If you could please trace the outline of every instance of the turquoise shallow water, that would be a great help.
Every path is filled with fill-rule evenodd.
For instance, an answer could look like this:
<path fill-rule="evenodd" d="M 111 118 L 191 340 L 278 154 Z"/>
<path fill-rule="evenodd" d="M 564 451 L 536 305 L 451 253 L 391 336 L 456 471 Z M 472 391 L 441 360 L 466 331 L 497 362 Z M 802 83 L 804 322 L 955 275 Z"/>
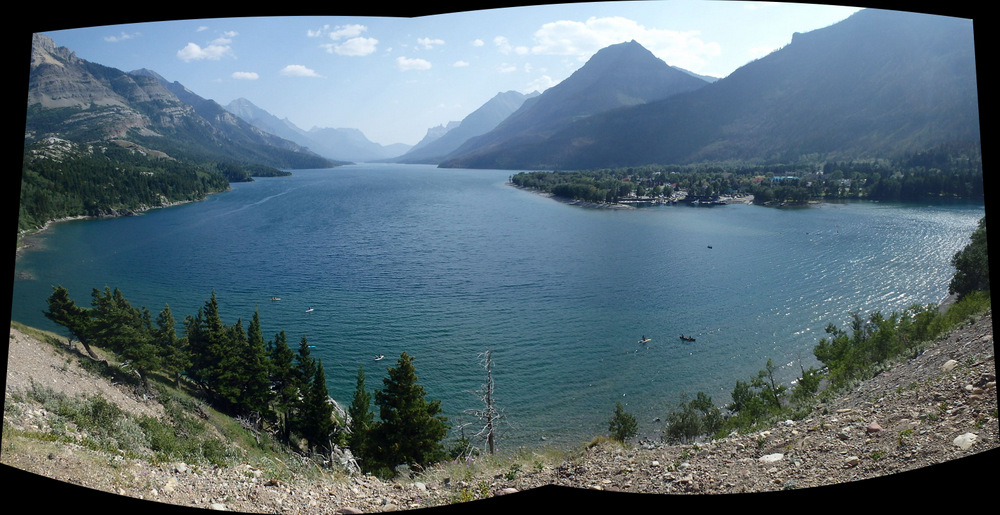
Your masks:
<path fill-rule="evenodd" d="M 890 310 L 941 300 L 946 293 L 952 255 L 965 245 L 984 209 L 982 202 L 917 205 L 856 202 L 786 210 L 740 205 L 705 208 L 666 206 L 626 210 L 585 209 L 506 186 L 510 171 L 441 169 L 409 165 L 354 165 L 334 169 L 295 171 L 292 177 L 258 179 L 201 202 L 152 211 L 139 217 L 59 223 L 16 262 L 12 319 L 55 330 L 41 314 L 52 285 L 63 284 L 79 303 L 88 304 L 92 287 L 118 286 L 132 303 L 156 313 L 168 302 L 178 320 L 200 308 L 215 290 L 226 321 L 248 320 L 257 308 L 268 336 L 285 329 L 294 344 L 305 335 L 325 364 L 331 395 L 347 404 L 359 366 L 364 366 L 369 388 L 379 388 L 385 371 L 404 350 L 414 357 L 418 375 L 430 398 L 439 399 L 453 426 L 477 426 L 468 411 L 479 406 L 475 391 L 485 379 L 478 354 L 492 348 L 497 399 L 506 416 L 500 446 L 577 444 L 605 431 L 616 401 L 639 418 L 641 432 L 654 435 L 663 428 L 658 422 L 683 396 L 705 391 L 722 405 L 737 380 L 754 375 L 772 357 L 788 381 L 800 367 L 815 364 L 811 351 L 829 322 L 843 326 L 852 311 Z M 682 332 L 698 339 L 690 344 L 677 338 Z"/>

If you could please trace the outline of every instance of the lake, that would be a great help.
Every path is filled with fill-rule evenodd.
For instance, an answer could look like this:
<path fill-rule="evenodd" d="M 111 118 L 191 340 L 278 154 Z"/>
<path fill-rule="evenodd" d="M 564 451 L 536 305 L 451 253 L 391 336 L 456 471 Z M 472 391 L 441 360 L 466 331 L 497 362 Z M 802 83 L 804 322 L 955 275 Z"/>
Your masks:
<path fill-rule="evenodd" d="M 294 171 L 291 177 L 257 179 L 200 202 L 150 211 L 142 216 L 58 223 L 35 239 L 35 247 L 16 260 L 11 319 L 46 329 L 60 330 L 41 315 L 53 285 L 64 285 L 78 304 L 89 305 L 92 288 L 118 287 L 134 306 L 146 306 L 155 316 L 168 302 L 177 321 L 195 313 L 215 291 L 225 322 L 248 321 L 258 309 L 266 338 L 285 330 L 294 349 L 304 335 L 324 363 L 331 397 L 349 405 L 359 367 L 364 366 L 368 390 L 380 389 L 385 372 L 404 351 L 414 357 L 416 372 L 430 399 L 440 400 L 454 432 L 471 437 L 480 427 L 469 411 L 482 406 L 476 391 L 486 379 L 480 354 L 492 349 L 497 404 L 505 414 L 498 447 L 577 445 L 605 432 L 617 401 L 638 418 L 641 433 L 657 438 L 667 414 L 683 399 L 704 391 L 719 405 L 726 403 L 736 381 L 756 375 L 772 357 L 786 382 L 816 362 L 811 351 L 831 322 L 845 329 L 851 312 L 890 311 L 943 300 L 953 270 L 949 259 L 966 244 L 985 210 L 983 202 L 924 204 L 843 202 L 787 210 L 740 204 L 713 207 L 657 206 L 626 210 L 581 208 L 508 186 L 511 171 L 442 169 L 431 166 L 378 164 Z M 696 337 L 694 342 L 681 341 L 680 334 Z"/>

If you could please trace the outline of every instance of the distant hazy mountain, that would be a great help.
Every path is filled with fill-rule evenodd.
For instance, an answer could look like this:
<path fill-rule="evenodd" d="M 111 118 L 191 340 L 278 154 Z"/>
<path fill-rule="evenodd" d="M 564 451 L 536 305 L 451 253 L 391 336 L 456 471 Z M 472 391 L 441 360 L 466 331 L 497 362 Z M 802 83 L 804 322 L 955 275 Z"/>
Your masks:
<path fill-rule="evenodd" d="M 446 133 L 460 125 L 462 121 L 450 121 L 448 123 L 429 128 L 423 138 L 407 152 L 410 153 L 423 148 L 445 135 Z"/>
<path fill-rule="evenodd" d="M 310 168 L 332 166 L 329 161 L 291 142 L 262 131 L 233 116 L 213 101 L 202 99 L 177 83 L 170 83 L 150 70 L 141 70 L 132 74 L 77 58 L 69 49 L 59 47 L 47 36 L 34 34 L 29 77 L 25 141 L 26 147 L 43 138 L 53 137 L 77 143 L 114 142 L 181 160 L 251 163 L 279 168 Z"/>
<path fill-rule="evenodd" d="M 611 111 L 575 121 L 547 136 L 453 158 L 449 166 L 526 169 L 571 169 L 731 160 L 762 162 L 893 157 L 946 144 L 979 145 L 979 118 L 975 52 L 971 20 L 892 11 L 864 10 L 830 27 L 794 36 L 790 44 L 705 87 L 656 102 Z"/>
<path fill-rule="evenodd" d="M 575 122 L 607 111 L 629 106 L 641 105 L 705 87 L 709 82 L 669 66 L 635 41 L 610 46 L 595 53 L 586 64 L 562 82 L 529 101 L 494 129 L 483 135 L 469 140 L 443 160 L 443 166 L 476 166 L 480 163 L 489 162 L 504 168 L 508 167 L 503 157 L 508 148 L 537 144 Z"/>
<path fill-rule="evenodd" d="M 526 100 L 539 96 L 537 91 L 526 95 L 516 91 L 509 91 L 498 94 L 466 117 L 461 122 L 448 127 L 446 131 L 440 134 L 433 134 L 429 132 L 428 136 L 407 153 L 393 161 L 405 163 L 413 163 L 436 164 L 445 156 L 454 151 L 471 138 L 485 134 L 496 127 L 524 104 Z"/>
<path fill-rule="evenodd" d="M 410 149 L 409 145 L 399 144 L 386 146 L 370 141 L 359 129 L 345 128 L 314 128 L 308 131 L 303 130 L 286 119 L 280 119 L 244 98 L 240 98 L 233 101 L 225 107 L 228 111 L 260 129 L 295 142 L 327 158 L 344 161 L 355 162 L 378 161 L 396 157 Z"/>

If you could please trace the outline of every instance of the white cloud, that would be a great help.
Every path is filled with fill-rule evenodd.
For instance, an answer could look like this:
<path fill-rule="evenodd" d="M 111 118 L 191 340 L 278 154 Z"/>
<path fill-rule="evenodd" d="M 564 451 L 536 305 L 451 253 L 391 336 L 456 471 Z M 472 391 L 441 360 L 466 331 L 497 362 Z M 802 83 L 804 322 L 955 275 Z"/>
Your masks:
<path fill-rule="evenodd" d="M 417 39 L 418 44 L 422 46 L 425 49 L 431 49 L 436 46 L 442 45 L 446 42 L 440 39 L 422 38 Z"/>
<path fill-rule="evenodd" d="M 235 72 L 231 75 L 233 79 L 242 80 L 257 80 L 260 76 L 255 72 Z"/>
<path fill-rule="evenodd" d="M 600 18 L 592 17 L 584 22 L 564 20 L 544 24 L 534 35 L 535 45 L 530 49 L 533 54 L 576 56 L 579 60 L 585 60 L 599 50 L 610 45 L 632 40 L 636 41 L 669 64 L 693 70 L 704 64 L 706 59 L 720 54 L 721 50 L 718 43 L 702 41 L 699 31 L 683 31 L 649 28 L 629 19 L 621 17 L 608 17 Z"/>
<path fill-rule="evenodd" d="M 471 65 L 468 61 L 460 60 L 455 62 L 452 66 L 455 67 L 467 67 Z"/>
<path fill-rule="evenodd" d="M 495 45 L 500 53 L 505 55 L 510 53 L 512 49 L 512 46 L 509 42 L 506 37 L 498 36 L 493 39 Z"/>
<path fill-rule="evenodd" d="M 141 34 L 137 32 L 129 34 L 123 32 L 117 36 L 108 36 L 104 38 L 104 40 L 111 43 L 115 43 L 131 39 L 140 35 Z"/>
<path fill-rule="evenodd" d="M 281 75 L 287 76 L 310 77 L 322 77 L 313 70 L 303 65 L 288 65 L 280 71 Z"/>
<path fill-rule="evenodd" d="M 555 85 L 557 82 L 550 77 L 551 76 L 543 75 L 529 83 L 526 89 L 521 92 L 526 94 L 535 91 L 541 92 Z"/>
<path fill-rule="evenodd" d="M 403 57 L 399 57 L 396 59 L 398 68 L 403 71 L 414 70 L 425 70 L 431 68 L 431 63 L 423 59 L 415 58 L 414 59 Z"/>
<path fill-rule="evenodd" d="M 355 37 L 338 44 L 334 43 L 323 45 L 327 52 L 348 56 L 365 56 L 374 53 L 378 44 L 378 40 L 373 38 Z"/>
<path fill-rule="evenodd" d="M 357 37 L 361 34 L 367 31 L 367 27 L 359 24 L 351 24 L 349 25 L 336 26 L 333 31 L 329 34 L 330 39 L 337 40 Z"/>
<path fill-rule="evenodd" d="M 231 47 L 227 45 L 211 44 L 203 48 L 194 43 L 188 43 L 186 46 L 177 52 L 177 57 L 185 61 L 200 60 L 218 60 L 226 56 L 231 56 L 232 52 Z"/>
<path fill-rule="evenodd" d="M 366 56 L 375 52 L 378 43 L 378 39 L 360 36 L 369 29 L 364 25 L 356 24 L 334 26 L 331 30 L 330 25 L 325 25 L 319 30 L 307 30 L 307 36 L 312 38 L 321 37 L 325 35 L 334 42 L 321 45 L 325 52 L 348 56 Z"/>
<path fill-rule="evenodd" d="M 477 47 L 481 47 L 485 45 L 485 43 L 480 39 L 476 39 L 471 42 L 471 46 Z"/>

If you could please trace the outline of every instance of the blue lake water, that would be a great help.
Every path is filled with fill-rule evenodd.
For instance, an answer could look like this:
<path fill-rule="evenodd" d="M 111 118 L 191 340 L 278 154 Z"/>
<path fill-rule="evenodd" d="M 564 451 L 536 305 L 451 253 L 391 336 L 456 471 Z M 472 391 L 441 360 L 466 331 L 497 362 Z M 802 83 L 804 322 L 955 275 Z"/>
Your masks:
<path fill-rule="evenodd" d="M 683 398 L 703 390 L 720 405 L 726 402 L 737 379 L 746 380 L 773 358 L 788 382 L 800 368 L 817 364 L 811 352 L 829 322 L 845 328 L 850 312 L 889 311 L 943 300 L 952 272 L 950 257 L 964 246 L 985 210 L 982 202 L 927 205 L 851 202 L 782 210 L 749 205 L 711 207 L 661 206 L 627 210 L 586 209 L 507 186 L 510 171 L 445 169 L 411 165 L 354 165 L 327 170 L 297 170 L 292 177 L 259 179 L 203 201 L 154 211 L 136 217 L 59 223 L 45 233 L 16 263 L 11 319 L 47 329 L 59 330 L 41 315 L 52 285 L 64 285 L 79 304 L 89 305 L 91 288 L 118 287 L 135 306 L 146 306 L 155 316 L 168 302 L 177 320 L 196 312 L 215 291 L 226 322 L 246 321 L 259 309 L 266 338 L 284 329 L 293 348 L 304 334 L 325 366 L 331 395 L 346 405 L 351 399 L 359 366 L 364 366 L 369 390 L 375 390 L 403 350 L 412 356 L 428 398 L 440 400 L 452 426 L 472 435 L 479 427 L 468 411 L 481 406 L 476 392 L 486 377 L 478 356 L 492 348 L 497 403 L 506 416 L 499 442 L 501 449 L 524 445 L 576 445 L 605 432 L 617 401 L 638 417 L 642 434 L 657 436 L 666 415 Z M 695 342 L 680 341 L 681 333 L 697 337 Z"/>

